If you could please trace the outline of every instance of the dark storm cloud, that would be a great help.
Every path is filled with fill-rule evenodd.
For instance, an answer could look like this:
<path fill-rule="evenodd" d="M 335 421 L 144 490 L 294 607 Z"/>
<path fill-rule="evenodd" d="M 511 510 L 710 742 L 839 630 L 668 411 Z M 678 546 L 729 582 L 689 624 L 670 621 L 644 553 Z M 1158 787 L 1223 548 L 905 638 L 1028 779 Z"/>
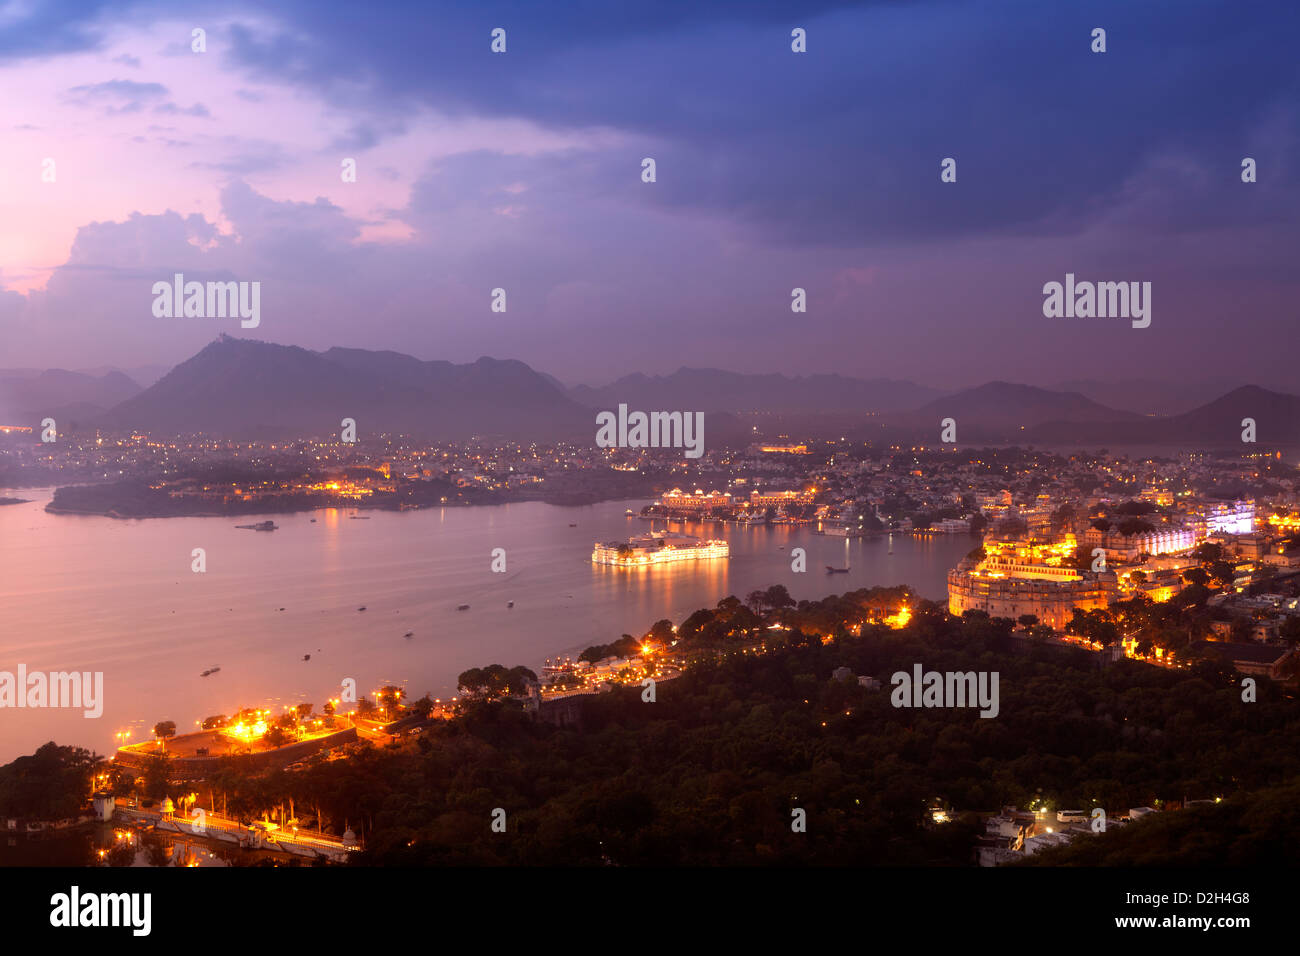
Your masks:
<path fill-rule="evenodd" d="M 626 10 L 487 4 L 425 16 L 415 8 L 378 19 L 359 9 L 343 17 L 311 18 L 291 4 L 293 31 L 265 35 L 241 26 L 233 31 L 233 56 L 249 69 L 353 99 L 360 83 L 375 111 L 399 113 L 416 103 L 479 115 L 522 117 L 557 127 L 608 126 L 656 138 L 662 187 L 643 198 L 686 209 L 715 212 L 752 222 L 769 241 L 839 245 L 973 235 L 1070 235 L 1088 227 L 1109 208 L 1133 200 L 1134 180 L 1162 189 L 1149 168 L 1171 153 L 1210 176 L 1174 209 L 1148 203 L 1149 225 L 1174 232 L 1256 221 L 1261 208 L 1294 208 L 1296 188 L 1277 185 L 1283 169 L 1295 168 L 1300 74 L 1295 55 L 1297 5 L 1262 4 L 1248 17 L 1233 2 L 1058 5 L 1039 2 L 785 5 L 631 6 Z M 1271 154 L 1270 183 L 1243 202 L 1237 189 L 1240 160 L 1248 149 Z M 508 30 L 509 53 L 489 55 L 487 34 L 496 25 Z M 939 184 L 939 161 L 948 155 L 958 160 L 958 187 Z M 809 54 L 789 51 L 789 27 L 808 28 Z M 1090 52 L 1090 30 L 1099 24 L 1108 30 L 1108 53 Z"/>

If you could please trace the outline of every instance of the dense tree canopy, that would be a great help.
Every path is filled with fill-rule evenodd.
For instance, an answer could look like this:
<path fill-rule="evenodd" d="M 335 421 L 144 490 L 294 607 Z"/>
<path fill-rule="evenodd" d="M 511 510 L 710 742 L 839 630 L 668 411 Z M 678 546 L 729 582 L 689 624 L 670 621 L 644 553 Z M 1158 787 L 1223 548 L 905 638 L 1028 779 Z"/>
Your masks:
<path fill-rule="evenodd" d="M 88 750 L 48 742 L 31 755 L 21 757 L 0 768 L 0 815 L 47 820 L 76 816 L 87 801 L 95 768 L 100 758 Z"/>

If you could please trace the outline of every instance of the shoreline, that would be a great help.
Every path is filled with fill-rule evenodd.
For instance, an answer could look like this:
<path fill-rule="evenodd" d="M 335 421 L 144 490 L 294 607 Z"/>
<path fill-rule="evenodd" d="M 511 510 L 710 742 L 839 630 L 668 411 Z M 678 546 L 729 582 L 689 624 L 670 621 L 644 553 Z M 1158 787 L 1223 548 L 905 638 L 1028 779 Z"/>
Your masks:
<path fill-rule="evenodd" d="M 241 518 L 257 516 L 291 515 L 332 510 L 347 510 L 401 513 L 409 511 L 424 511 L 451 507 L 462 508 L 502 506 L 511 504 L 540 503 L 559 508 L 581 508 L 610 502 L 643 500 L 644 495 L 630 498 L 618 496 L 602 496 L 578 501 L 535 497 L 514 497 L 497 500 L 470 502 L 462 501 L 423 505 L 392 506 L 388 505 L 370 505 L 354 503 L 321 505 L 315 504 L 299 508 L 238 511 L 195 511 L 136 513 L 123 514 L 116 509 L 82 509 L 57 506 L 50 500 L 42 510 L 50 514 L 69 516 L 102 517 L 118 520 L 135 520 L 181 518 Z M 33 499 L 1 503 L 30 503 Z"/>

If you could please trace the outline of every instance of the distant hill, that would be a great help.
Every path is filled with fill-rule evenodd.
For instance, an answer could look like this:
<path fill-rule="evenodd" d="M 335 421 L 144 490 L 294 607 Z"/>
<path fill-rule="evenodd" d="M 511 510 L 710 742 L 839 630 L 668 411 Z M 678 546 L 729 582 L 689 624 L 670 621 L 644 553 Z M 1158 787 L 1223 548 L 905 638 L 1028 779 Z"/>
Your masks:
<path fill-rule="evenodd" d="M 118 368 L 114 366 L 100 366 L 93 368 L 76 369 L 80 373 L 92 376 L 99 377 L 111 372 L 121 372 L 144 388 L 153 384 L 170 370 L 172 366 L 151 364 L 124 368 Z"/>
<path fill-rule="evenodd" d="M 1250 418 L 1255 421 L 1257 443 L 1264 444 L 1300 444 L 1300 397 L 1250 385 L 1238 388 L 1210 402 L 1183 414 L 1166 418 L 1141 418 L 1135 421 L 1115 422 L 1106 424 L 1075 422 L 1048 429 L 1040 428 L 1034 436 L 1036 440 L 1069 443 L 1194 443 L 1200 445 L 1239 445 L 1241 441 L 1243 419 Z"/>
<path fill-rule="evenodd" d="M 0 370 L 0 424 L 35 424 L 47 416 L 59 422 L 69 418 L 89 419 L 102 415 L 106 410 L 142 392 L 141 386 L 121 372 L 114 371 L 98 376 L 58 369 L 44 370 Z"/>
<path fill-rule="evenodd" d="M 684 367 L 667 376 L 628 375 L 602 387 L 578 386 L 569 390 L 570 398 L 590 408 L 612 409 L 625 402 L 632 409 L 669 409 L 711 412 L 862 413 L 910 409 L 943 393 L 908 381 L 881 379 L 863 380 L 832 374 L 792 377 L 779 374 L 746 374 L 713 369 Z"/>
<path fill-rule="evenodd" d="M 112 409 L 102 420 L 104 427 L 181 432 L 204 431 L 235 435 L 292 433 L 320 435 L 338 431 L 342 418 L 355 418 L 360 433 L 399 432 L 433 438 L 458 439 L 480 434 L 516 438 L 550 438 L 595 431 L 589 414 L 522 362 L 484 358 L 466 365 L 420 360 L 401 353 L 334 348 L 320 354 L 301 348 L 222 336 L 144 391 Z"/>
<path fill-rule="evenodd" d="M 1130 410 L 1144 416 L 1153 415 L 1165 417 L 1181 414 L 1204 404 L 1236 387 L 1238 383 L 1232 381 L 1195 376 L 1182 381 L 1168 382 L 1140 380 L 1106 381 L 1091 379 L 1076 379 L 1048 386 L 1052 391 L 1077 392 L 1101 404 Z"/>
<path fill-rule="evenodd" d="M 1134 413 L 1107 407 L 1075 392 L 1057 392 L 1022 384 L 995 381 L 931 401 L 915 411 L 898 417 L 896 421 L 901 425 L 933 430 L 937 437 L 942 419 L 952 418 L 956 421 L 959 440 L 1008 440 L 1022 437 L 1028 430 L 1059 422 L 1121 422 L 1138 419 Z"/>
<path fill-rule="evenodd" d="M 484 357 L 466 364 L 420 359 L 402 353 L 336 347 L 322 352 L 223 335 L 145 389 L 118 370 L 98 376 L 64 370 L 0 369 L 0 423 L 34 424 L 47 415 L 67 425 L 175 432 L 205 431 L 238 436 L 336 433 L 344 417 L 356 419 L 361 434 L 393 431 L 432 439 L 461 439 L 476 435 L 524 439 L 593 438 L 595 412 L 627 404 L 630 410 L 704 411 L 709 444 L 743 444 L 757 435 L 848 436 L 854 441 L 937 440 L 942 419 L 956 419 L 958 442 L 1018 442 L 1067 445 L 1156 444 L 1234 445 L 1240 442 L 1242 418 L 1254 418 L 1260 444 L 1300 444 L 1300 397 L 1251 385 L 1237 388 L 1181 414 L 1156 416 L 1109 405 L 1083 393 L 998 381 L 947 394 L 909 381 L 824 375 L 797 377 L 684 367 L 668 376 L 627 375 L 608 385 L 569 387 L 520 361 Z M 1079 382 L 1097 394 L 1145 394 L 1140 383 Z M 1172 386 L 1153 385 L 1147 398 L 1177 402 Z"/>

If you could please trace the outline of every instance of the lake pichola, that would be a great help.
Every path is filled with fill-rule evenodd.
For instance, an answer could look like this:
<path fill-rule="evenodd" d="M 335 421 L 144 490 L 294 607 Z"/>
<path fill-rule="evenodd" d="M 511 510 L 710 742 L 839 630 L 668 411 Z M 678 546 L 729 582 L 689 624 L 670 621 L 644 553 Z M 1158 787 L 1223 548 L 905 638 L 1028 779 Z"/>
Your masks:
<path fill-rule="evenodd" d="M 804 526 L 741 527 L 716 523 L 672 522 L 671 530 L 729 541 L 731 558 L 626 569 L 591 563 L 592 544 L 647 532 L 650 522 L 624 514 L 647 500 L 615 501 L 574 508 L 532 503 L 394 512 L 335 509 L 270 516 L 279 528 L 267 533 L 235 527 L 265 518 L 173 518 L 132 520 L 48 514 L 51 488 L 0 492 L 32 501 L 0 507 L 0 670 L 103 672 L 103 715 L 90 720 L 77 708 L 0 708 L 0 762 L 7 762 L 51 740 L 110 753 L 125 730 L 135 742 L 149 738 L 154 723 L 172 719 L 183 734 L 204 717 L 256 706 L 274 708 L 305 702 L 321 705 L 350 677 L 365 694 L 386 683 L 402 685 L 410 696 L 453 697 L 457 675 L 468 668 L 494 663 L 539 667 L 545 659 L 643 631 L 661 617 L 679 623 L 694 610 L 780 582 L 799 600 L 870 586 L 907 584 L 926 598 L 944 599 L 946 574 L 978 541 L 970 536 L 892 537 L 849 541 L 847 574 L 826 574 L 825 565 L 845 566 L 846 542 Z M 806 548 L 808 572 L 792 573 L 789 551 Z M 506 571 L 491 571 L 495 548 L 505 549 Z M 195 548 L 205 551 L 206 572 L 191 571 Z"/>

